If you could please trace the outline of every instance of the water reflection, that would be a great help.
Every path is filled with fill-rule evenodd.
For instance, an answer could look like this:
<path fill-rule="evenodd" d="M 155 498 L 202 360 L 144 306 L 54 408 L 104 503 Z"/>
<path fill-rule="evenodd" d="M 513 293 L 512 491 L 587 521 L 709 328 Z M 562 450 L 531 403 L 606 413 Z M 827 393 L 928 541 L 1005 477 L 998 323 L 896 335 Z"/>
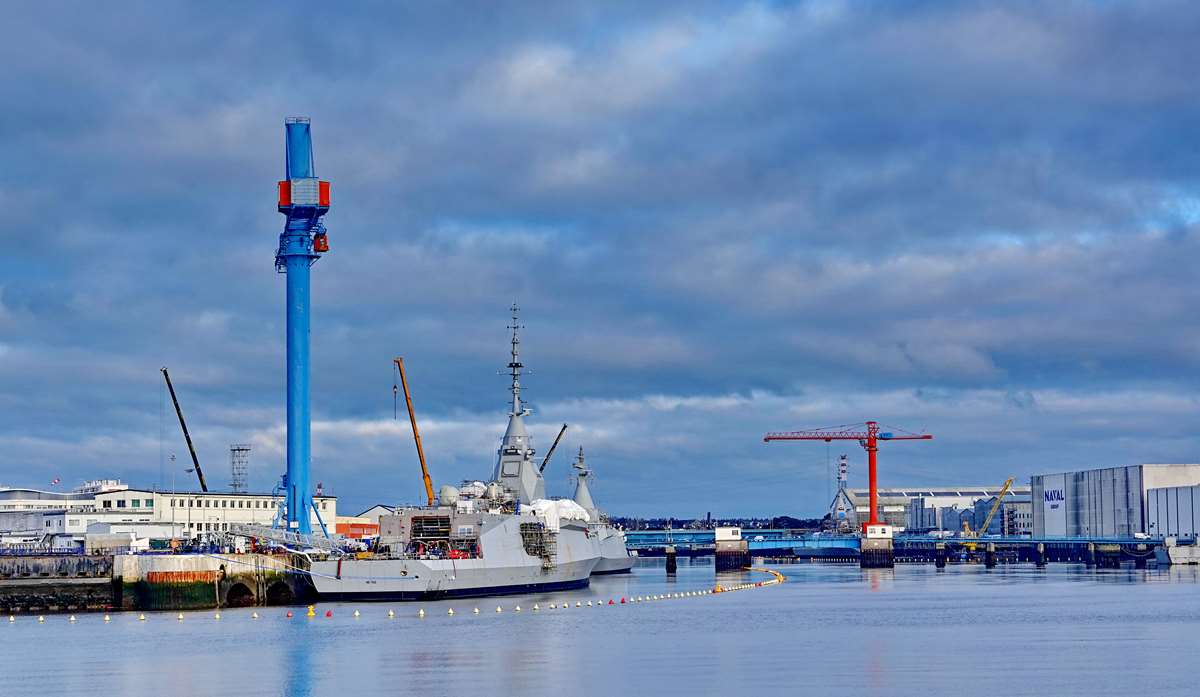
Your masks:
<path fill-rule="evenodd" d="M 979 565 L 952 565 L 940 573 L 930 564 L 864 571 L 853 565 L 800 564 L 778 567 L 789 579 L 782 586 L 709 596 L 621 605 L 618 599 L 707 588 L 717 579 L 711 562 L 680 558 L 678 576 L 669 578 L 661 560 L 640 560 L 633 575 L 596 578 L 590 589 L 570 593 L 415 604 L 324 604 L 317 618 L 286 618 L 284 608 L 260 609 L 261 620 L 250 619 L 251 609 L 226 611 L 218 622 L 209 612 L 187 613 L 181 623 L 170 613 L 148 614 L 146 623 L 123 613 L 106 625 L 97 615 L 83 615 L 74 625 L 55 615 L 39 626 L 31 617 L 0 625 L 2 695 L 110 694 L 115 695 L 229 695 L 448 694 L 488 692 L 519 695 L 706 694 L 795 693 L 853 695 L 952 694 L 976 684 L 955 666 L 1020 666 L 1020 679 L 1003 682 L 1005 695 L 1122 696 L 1158 686 L 1157 694 L 1190 694 L 1186 671 L 1200 624 L 1200 605 L 1195 600 L 1200 568 L 1098 570 L 1079 565 L 1005 565 L 989 570 Z M 758 578 L 736 572 L 719 578 L 726 586 Z M 568 600 L 570 609 L 548 609 Z"/>

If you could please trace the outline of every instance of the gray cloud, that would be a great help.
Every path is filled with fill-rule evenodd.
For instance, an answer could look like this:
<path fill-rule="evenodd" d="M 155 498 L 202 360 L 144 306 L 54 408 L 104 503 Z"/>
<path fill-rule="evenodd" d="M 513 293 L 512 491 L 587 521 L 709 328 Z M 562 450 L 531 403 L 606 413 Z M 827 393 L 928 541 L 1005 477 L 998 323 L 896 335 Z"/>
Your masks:
<path fill-rule="evenodd" d="M 431 446 L 449 478 L 486 475 L 503 416 L 506 306 L 515 299 L 527 308 L 527 359 L 543 448 L 561 419 L 579 423 L 578 442 L 595 449 L 607 504 L 617 512 L 815 512 L 824 497 L 823 455 L 761 445 L 761 431 L 876 418 L 937 431 L 938 441 L 886 454 L 894 476 L 922 482 L 995 480 L 1068 465 L 1194 459 L 1196 439 L 1179 426 L 1196 417 L 1195 251 L 1200 208 L 1194 191 L 1198 10 L 1187 4 L 796 3 L 468 5 L 443 8 L 254 6 L 229 11 L 131 4 L 121 12 L 14 8 L 1 31 L 1 168 L 0 361 L 0 480 L 23 483 L 111 474 L 153 484 L 164 452 L 180 451 L 170 418 L 163 424 L 159 365 L 171 366 L 210 470 L 221 472 L 228 442 L 254 442 L 257 485 L 268 486 L 281 467 L 282 283 L 270 266 L 281 220 L 271 203 L 282 160 L 281 117 L 300 112 L 313 117 L 318 171 L 333 181 L 332 251 L 313 271 L 317 475 L 355 507 L 385 491 L 412 492 L 410 446 L 391 419 L 391 356 L 406 355 Z"/>

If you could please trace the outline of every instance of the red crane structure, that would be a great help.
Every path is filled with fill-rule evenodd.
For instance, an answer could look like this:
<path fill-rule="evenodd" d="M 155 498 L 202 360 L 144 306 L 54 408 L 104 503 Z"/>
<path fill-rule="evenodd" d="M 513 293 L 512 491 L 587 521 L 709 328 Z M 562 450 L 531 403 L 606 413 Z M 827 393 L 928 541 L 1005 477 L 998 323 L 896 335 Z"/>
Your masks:
<path fill-rule="evenodd" d="M 930 440 L 934 437 L 929 434 L 922 434 L 881 432 L 878 422 L 868 421 L 863 424 L 802 431 L 768 433 L 763 437 L 764 442 L 809 440 L 830 442 L 836 440 L 856 440 L 867 451 L 869 467 L 869 519 L 862 527 L 881 525 L 878 515 L 877 466 L 878 440 Z M 857 430 L 861 426 L 865 426 L 865 430 Z"/>

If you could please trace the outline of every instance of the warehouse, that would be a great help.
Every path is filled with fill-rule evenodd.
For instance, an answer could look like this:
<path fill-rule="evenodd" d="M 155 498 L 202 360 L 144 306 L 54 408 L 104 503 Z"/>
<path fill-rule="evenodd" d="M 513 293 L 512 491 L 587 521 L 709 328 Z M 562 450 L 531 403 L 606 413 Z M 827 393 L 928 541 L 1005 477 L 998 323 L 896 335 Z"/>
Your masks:
<path fill-rule="evenodd" d="M 956 513 L 952 527 L 942 528 L 939 512 L 943 509 L 956 508 L 960 511 L 973 508 L 978 500 L 990 500 L 997 495 L 1002 487 L 994 485 L 951 485 L 931 488 L 912 487 L 882 488 L 878 489 L 880 518 L 900 531 L 909 530 L 916 532 L 940 528 L 958 530 L 960 525 Z M 865 521 L 869 510 L 868 489 L 847 489 L 848 494 L 855 507 L 859 520 Z M 1008 493 L 1015 496 L 1030 496 L 1028 488 L 1013 486 Z"/>
<path fill-rule="evenodd" d="M 1188 486 L 1184 487 L 1167 487 L 1151 489 L 1147 495 L 1146 515 L 1147 519 L 1147 531 L 1151 536 L 1162 537 L 1174 536 L 1181 538 L 1195 538 L 1197 531 L 1197 520 L 1200 516 L 1200 486 Z"/>
<path fill-rule="evenodd" d="M 1150 533 L 1147 517 L 1147 495 L 1150 490 L 1171 487 L 1186 487 L 1200 484 L 1200 464 L 1141 464 L 1052 474 L 1036 475 L 1031 478 L 1033 529 L 1034 537 L 1131 537 Z"/>

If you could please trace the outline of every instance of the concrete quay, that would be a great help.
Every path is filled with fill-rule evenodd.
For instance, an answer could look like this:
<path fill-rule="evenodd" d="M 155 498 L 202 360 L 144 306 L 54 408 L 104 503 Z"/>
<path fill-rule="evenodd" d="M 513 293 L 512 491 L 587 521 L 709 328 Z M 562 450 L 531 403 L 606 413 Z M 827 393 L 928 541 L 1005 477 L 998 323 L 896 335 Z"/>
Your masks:
<path fill-rule="evenodd" d="M 177 610 L 262 605 L 283 605 L 304 602 L 314 597 L 311 582 L 303 570 L 308 562 L 293 555 L 233 554 L 207 554 L 143 555 L 60 555 L 0 557 L 0 611 L 8 613 L 119 610 Z"/>

